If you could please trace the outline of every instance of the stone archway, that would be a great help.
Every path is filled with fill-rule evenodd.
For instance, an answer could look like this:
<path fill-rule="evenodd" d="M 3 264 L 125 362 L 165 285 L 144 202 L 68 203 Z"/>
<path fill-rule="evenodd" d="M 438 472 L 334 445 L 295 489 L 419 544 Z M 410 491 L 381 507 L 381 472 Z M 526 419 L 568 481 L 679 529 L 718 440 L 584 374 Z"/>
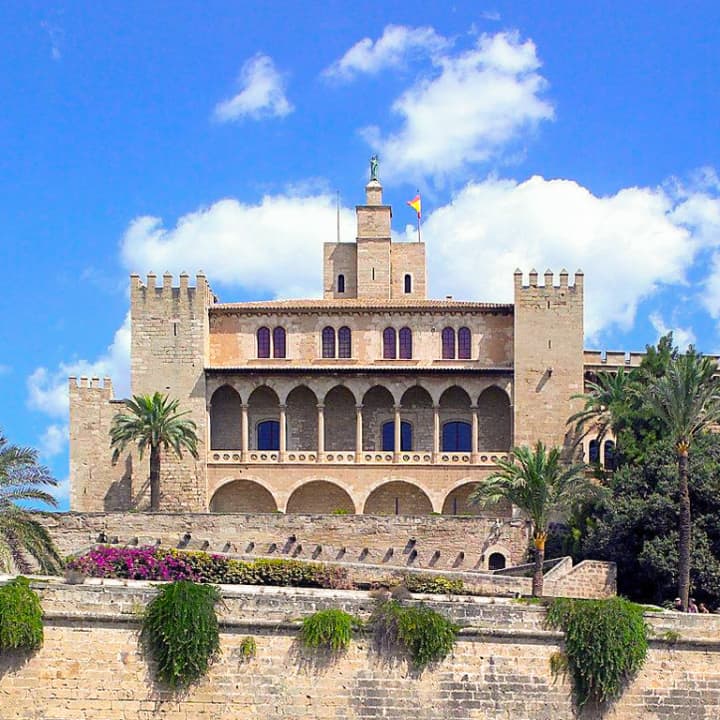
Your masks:
<path fill-rule="evenodd" d="M 240 450 L 242 441 L 241 436 L 242 420 L 241 397 L 230 385 L 222 385 L 212 395 L 210 405 L 210 444 L 211 450 Z"/>
<path fill-rule="evenodd" d="M 355 514 L 356 510 L 354 503 L 348 492 L 334 482 L 322 480 L 312 480 L 300 486 L 293 492 L 288 500 L 286 509 L 286 513 L 302 513 L 331 514 L 338 511 L 349 514 Z"/>
<path fill-rule="evenodd" d="M 287 451 L 316 451 L 318 442 L 318 421 L 317 398 L 314 392 L 304 385 L 296 387 L 288 394 L 286 403 L 287 409 Z"/>
<path fill-rule="evenodd" d="M 222 486 L 215 492 L 210 502 L 210 512 L 217 513 L 267 513 L 276 512 L 278 508 L 274 497 L 264 486 L 254 481 L 244 480 L 233 480 Z"/>
<path fill-rule="evenodd" d="M 506 392 L 496 386 L 492 386 L 483 391 L 478 398 L 479 451 L 510 451 L 512 442 L 511 431 L 512 425 L 510 400 Z"/>
<path fill-rule="evenodd" d="M 427 515 L 433 512 L 431 500 L 425 492 L 418 486 L 405 481 L 391 481 L 381 485 L 371 492 L 366 501 L 363 512 L 369 515 Z"/>
<path fill-rule="evenodd" d="M 485 507 L 474 505 L 469 502 L 469 497 L 479 484 L 476 480 L 459 485 L 449 492 L 444 501 L 442 511 L 442 515 L 466 515 L 481 516 L 497 518 L 510 518 L 512 513 L 511 503 L 502 500 L 490 507 Z"/>

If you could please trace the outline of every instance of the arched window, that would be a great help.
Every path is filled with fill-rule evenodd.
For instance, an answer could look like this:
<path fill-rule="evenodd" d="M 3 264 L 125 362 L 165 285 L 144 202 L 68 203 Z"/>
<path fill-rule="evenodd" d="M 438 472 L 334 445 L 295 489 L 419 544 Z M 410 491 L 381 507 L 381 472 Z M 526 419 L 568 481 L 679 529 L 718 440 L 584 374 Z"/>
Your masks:
<path fill-rule="evenodd" d="M 351 331 L 349 327 L 343 326 L 338 331 L 338 358 L 352 358 L 351 335 Z"/>
<path fill-rule="evenodd" d="M 270 330 L 266 327 L 262 327 L 257 330 L 257 358 L 270 358 Z"/>
<path fill-rule="evenodd" d="M 412 292 L 412 276 L 409 274 L 405 274 L 404 279 L 404 291 L 407 295 L 408 294 Z"/>
<path fill-rule="evenodd" d="M 600 459 L 600 445 L 598 439 L 594 439 L 589 442 L 588 449 L 588 462 L 591 464 L 595 464 L 599 463 Z"/>
<path fill-rule="evenodd" d="M 273 331 L 273 358 L 286 358 L 286 334 L 284 328 L 280 327 L 276 327 Z"/>
<path fill-rule="evenodd" d="M 506 566 L 506 558 L 502 553 L 496 552 L 491 554 L 488 560 L 488 569 L 492 571 L 497 570 L 504 569 Z"/>
<path fill-rule="evenodd" d="M 442 436 L 442 450 L 446 452 L 471 452 L 471 427 L 470 423 L 459 421 L 452 421 L 444 424 Z"/>
<path fill-rule="evenodd" d="M 327 325 L 322 332 L 322 358 L 335 358 L 335 329 Z"/>
<path fill-rule="evenodd" d="M 396 336 L 396 332 L 394 328 L 388 327 L 383 331 L 383 359 L 394 359 L 397 357 Z"/>
<path fill-rule="evenodd" d="M 442 330 L 441 336 L 442 340 L 442 359 L 455 359 L 455 331 L 452 327 L 447 327 Z"/>
<path fill-rule="evenodd" d="M 258 423 L 257 428 L 257 450 L 275 451 L 279 450 L 279 422 L 275 420 L 269 420 Z"/>
<path fill-rule="evenodd" d="M 340 274 L 338 275 L 337 284 L 337 289 L 338 293 L 344 293 L 345 291 L 345 278 L 344 274 Z"/>
<path fill-rule="evenodd" d="M 469 328 L 463 327 L 458 330 L 458 359 L 471 359 L 471 334 Z"/>
<path fill-rule="evenodd" d="M 399 332 L 399 357 L 402 359 L 412 359 L 412 331 L 407 327 L 402 327 Z"/>
<path fill-rule="evenodd" d="M 604 466 L 607 471 L 614 471 L 616 468 L 616 452 L 615 443 L 611 440 L 606 440 L 604 444 Z"/>
<path fill-rule="evenodd" d="M 394 431 L 395 425 L 394 421 L 388 421 L 382 425 L 382 450 L 388 452 L 393 452 L 395 449 L 395 444 Z M 401 421 L 401 452 L 412 451 L 412 427 L 410 423 L 405 421 Z"/>

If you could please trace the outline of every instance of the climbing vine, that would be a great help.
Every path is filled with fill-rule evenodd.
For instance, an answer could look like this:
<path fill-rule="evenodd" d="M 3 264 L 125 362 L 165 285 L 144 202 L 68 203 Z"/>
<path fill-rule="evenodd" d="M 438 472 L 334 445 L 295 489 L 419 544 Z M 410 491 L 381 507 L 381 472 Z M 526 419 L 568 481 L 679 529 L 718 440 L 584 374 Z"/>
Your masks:
<path fill-rule="evenodd" d="M 302 641 L 308 648 L 324 647 L 334 652 L 344 651 L 349 645 L 352 638 L 353 631 L 360 627 L 360 621 L 352 615 L 340 609 L 325 609 L 317 612 L 303 620 L 300 633 Z"/>
<path fill-rule="evenodd" d="M 646 657 L 648 641 L 648 632 L 641 607 L 622 598 L 615 598 L 604 600 L 576 600 L 558 597 L 548 606 L 547 617 L 548 626 L 562 630 L 565 635 L 565 654 L 556 654 L 551 660 L 551 668 L 555 674 L 567 670 L 572 678 L 576 703 L 580 709 L 590 700 L 600 703 L 617 698 L 621 693 L 625 684 L 643 665 Z"/>
<path fill-rule="evenodd" d="M 37 650 L 43 645 L 43 631 L 42 610 L 38 596 L 31 588 L 27 578 L 19 576 L 0 586 L 0 650 Z"/>

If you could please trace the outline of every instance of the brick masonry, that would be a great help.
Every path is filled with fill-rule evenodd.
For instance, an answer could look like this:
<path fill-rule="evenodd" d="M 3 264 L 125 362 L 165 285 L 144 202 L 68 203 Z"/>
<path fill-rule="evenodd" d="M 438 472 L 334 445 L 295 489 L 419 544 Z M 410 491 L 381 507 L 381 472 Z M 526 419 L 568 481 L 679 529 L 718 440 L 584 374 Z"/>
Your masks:
<path fill-rule="evenodd" d="M 141 583 L 108 583 L 92 586 L 45 585 L 39 588 L 45 613 L 45 645 L 37 654 L 27 657 L 5 652 L 0 657 L 0 716 L 5 720 L 151 720 L 170 720 L 250 718 L 305 718 L 354 720 L 360 718 L 476 719 L 569 720 L 575 717 L 566 680 L 553 678 L 549 665 L 550 656 L 561 648 L 561 634 L 543 629 L 543 610 L 506 600 L 425 598 L 431 605 L 464 626 L 451 656 L 420 673 L 410 668 L 404 655 L 380 650 L 370 635 L 358 635 L 346 653 L 335 656 L 305 649 L 298 643 L 297 620 L 322 608 L 339 607 L 367 619 L 374 602 L 366 593 L 264 588 L 226 588 L 222 607 L 221 656 L 205 679 L 183 694 L 173 695 L 153 683 L 152 670 L 138 643 L 139 613 L 154 591 Z M 654 630 L 648 661 L 617 702 L 604 712 L 584 712 L 585 720 L 710 720 L 720 716 L 720 617 L 647 613 L 646 619 Z M 257 641 L 257 657 L 243 659 L 239 644 L 250 635 Z M 661 639 L 668 630 L 680 635 L 675 643 Z"/>

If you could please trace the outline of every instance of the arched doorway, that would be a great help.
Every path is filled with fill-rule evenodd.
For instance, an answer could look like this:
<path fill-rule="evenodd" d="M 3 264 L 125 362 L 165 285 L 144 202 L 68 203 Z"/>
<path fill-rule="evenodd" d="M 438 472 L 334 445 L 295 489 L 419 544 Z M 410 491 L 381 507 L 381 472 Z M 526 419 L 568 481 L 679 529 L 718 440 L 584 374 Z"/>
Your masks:
<path fill-rule="evenodd" d="M 214 494 L 210 503 L 210 512 L 219 513 L 269 513 L 278 511 L 277 505 L 271 493 L 259 483 L 249 480 L 234 480 L 220 487 Z"/>
<path fill-rule="evenodd" d="M 351 497 L 343 488 L 332 482 L 321 480 L 307 482 L 293 492 L 288 501 L 286 511 L 288 513 L 324 513 L 329 514 L 340 511 L 344 514 L 355 514 L 356 510 Z"/>
<path fill-rule="evenodd" d="M 427 494 L 420 487 L 405 481 L 390 481 L 378 487 L 370 494 L 365 503 L 364 514 L 375 515 L 429 515 L 433 510 L 432 504 Z"/>
<path fill-rule="evenodd" d="M 210 441 L 212 450 L 239 450 L 241 446 L 242 418 L 241 399 L 239 394 L 229 385 L 223 385 L 214 392 L 211 398 L 210 409 Z"/>

